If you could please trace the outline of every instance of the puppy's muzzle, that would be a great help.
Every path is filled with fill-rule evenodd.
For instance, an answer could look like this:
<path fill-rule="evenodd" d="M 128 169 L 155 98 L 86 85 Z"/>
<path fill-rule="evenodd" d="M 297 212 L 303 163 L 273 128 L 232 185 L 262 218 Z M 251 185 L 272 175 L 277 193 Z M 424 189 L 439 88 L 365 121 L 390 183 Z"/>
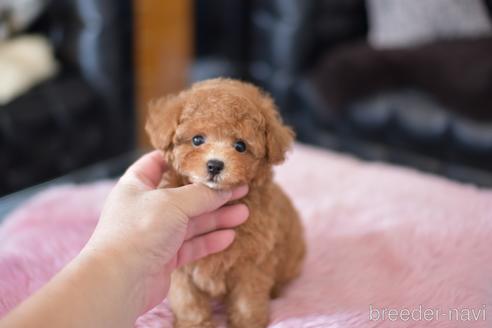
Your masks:
<path fill-rule="evenodd" d="M 207 162 L 207 170 L 211 177 L 214 177 L 218 175 L 224 168 L 224 162 L 220 161 L 221 160 L 212 159 Z"/>

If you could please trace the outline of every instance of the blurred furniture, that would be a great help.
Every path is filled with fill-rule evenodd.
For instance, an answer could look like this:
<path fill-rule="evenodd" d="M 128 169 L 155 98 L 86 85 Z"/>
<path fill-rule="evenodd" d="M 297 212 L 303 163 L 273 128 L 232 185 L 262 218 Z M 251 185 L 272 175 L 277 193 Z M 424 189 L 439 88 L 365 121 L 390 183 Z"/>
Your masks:
<path fill-rule="evenodd" d="M 135 80 L 138 144 L 142 147 L 149 147 L 149 142 L 144 129 L 148 102 L 167 94 L 177 92 L 185 87 L 187 83 L 188 68 L 192 61 L 193 33 L 192 0 L 169 1 L 155 0 L 134 0 L 135 34 Z"/>
<path fill-rule="evenodd" d="M 286 121 L 295 127 L 299 140 L 339 150 L 352 152 L 366 159 L 389 161 L 416 167 L 463 181 L 492 186 L 492 122 L 474 121 L 452 113 L 416 90 L 402 90 L 388 93 L 389 101 L 381 102 L 377 96 L 361 102 L 357 102 L 337 113 L 323 100 L 310 79 L 312 72 L 318 70 L 321 58 L 328 53 L 334 53 L 346 43 L 365 42 L 368 31 L 367 13 L 364 0 L 335 0 L 237 1 L 234 6 L 225 0 L 208 1 L 196 0 L 196 37 L 197 56 L 191 75 L 192 81 L 217 76 L 228 76 L 250 80 L 266 88 L 275 98 Z M 492 1 L 485 0 L 488 10 L 492 14 Z"/>
<path fill-rule="evenodd" d="M 48 37 L 54 46 L 61 69 L 56 77 L 40 84 L 10 103 L 0 108 L 0 195 L 5 194 L 65 173 L 93 162 L 106 159 L 134 148 L 133 80 L 132 67 L 132 13 L 130 0 L 95 1 L 58 0 L 51 1 L 48 9 L 27 32 L 40 33 Z"/>
<path fill-rule="evenodd" d="M 8 213 L 9 213 L 35 195 L 49 188 L 61 185 L 89 183 L 107 179 L 115 179 L 122 175 L 127 168 L 141 155 L 141 151 L 129 151 L 106 160 L 100 161 L 83 168 L 72 171 L 70 173 L 42 183 L 0 197 L 0 225 Z"/>

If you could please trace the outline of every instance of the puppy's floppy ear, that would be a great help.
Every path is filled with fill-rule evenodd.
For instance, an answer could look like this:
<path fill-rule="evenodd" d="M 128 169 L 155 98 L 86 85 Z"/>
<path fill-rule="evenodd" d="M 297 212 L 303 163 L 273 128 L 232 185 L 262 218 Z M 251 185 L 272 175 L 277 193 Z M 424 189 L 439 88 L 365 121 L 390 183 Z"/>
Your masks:
<path fill-rule="evenodd" d="M 289 127 L 284 125 L 277 109 L 273 101 L 270 96 L 263 94 L 261 98 L 261 104 L 265 118 L 266 128 L 266 154 L 267 160 L 271 165 L 279 164 L 284 161 L 286 152 L 289 149 L 293 142 L 295 135 L 294 131 Z"/>
<path fill-rule="evenodd" d="M 152 145 L 157 149 L 165 151 L 170 149 L 175 132 L 178 125 L 183 107 L 183 99 L 178 95 L 171 95 L 152 102 L 149 105 L 147 122 L 145 128 L 150 138 Z"/>

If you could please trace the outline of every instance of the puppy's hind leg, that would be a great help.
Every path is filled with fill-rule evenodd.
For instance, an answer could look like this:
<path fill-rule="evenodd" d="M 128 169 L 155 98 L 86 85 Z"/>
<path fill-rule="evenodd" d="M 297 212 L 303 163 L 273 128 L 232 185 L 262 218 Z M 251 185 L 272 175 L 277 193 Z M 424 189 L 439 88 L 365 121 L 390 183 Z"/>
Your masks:
<path fill-rule="evenodd" d="M 181 270 L 177 270 L 172 275 L 171 287 L 168 295 L 171 308 L 175 316 L 174 325 L 175 328 L 214 328 L 215 326 L 212 320 L 210 298 L 196 287 L 192 281 L 189 275 Z"/>
<path fill-rule="evenodd" d="M 276 281 L 271 294 L 272 298 L 279 297 L 284 286 L 299 275 L 301 272 L 306 251 L 306 247 L 303 236 L 303 228 L 294 210 L 292 210 L 292 214 L 290 215 L 289 226 L 288 224 L 289 229 L 286 233 L 286 237 L 283 241 L 283 243 L 278 245 L 274 252 L 280 259 L 276 268 Z"/>

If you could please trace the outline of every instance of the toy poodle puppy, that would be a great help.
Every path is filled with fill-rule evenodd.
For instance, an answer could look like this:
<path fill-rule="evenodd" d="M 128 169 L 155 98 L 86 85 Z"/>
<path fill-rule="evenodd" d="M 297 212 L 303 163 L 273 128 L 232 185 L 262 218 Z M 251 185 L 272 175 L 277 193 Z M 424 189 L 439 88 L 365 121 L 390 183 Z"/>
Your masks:
<path fill-rule="evenodd" d="M 176 95 L 166 97 L 151 104 L 146 128 L 155 147 L 161 150 L 171 168 L 162 179 L 166 186 L 179 186 L 191 183 L 202 183 L 213 189 L 227 189 L 247 183 L 251 191 L 240 202 L 248 206 L 250 213 L 249 219 L 236 230 L 236 237 L 232 245 L 224 251 L 180 268 L 173 273 L 169 297 L 171 308 L 175 315 L 175 327 L 214 327 L 211 309 L 211 299 L 225 302 L 229 327 L 246 328 L 266 327 L 269 321 L 269 298 L 278 294 L 281 288 L 300 273 L 305 250 L 302 227 L 298 214 L 288 197 L 273 180 L 272 165 L 281 163 L 295 136 L 291 129 L 283 125 L 272 99 L 251 84 L 229 79 L 213 79 L 194 84 L 191 88 Z"/>

